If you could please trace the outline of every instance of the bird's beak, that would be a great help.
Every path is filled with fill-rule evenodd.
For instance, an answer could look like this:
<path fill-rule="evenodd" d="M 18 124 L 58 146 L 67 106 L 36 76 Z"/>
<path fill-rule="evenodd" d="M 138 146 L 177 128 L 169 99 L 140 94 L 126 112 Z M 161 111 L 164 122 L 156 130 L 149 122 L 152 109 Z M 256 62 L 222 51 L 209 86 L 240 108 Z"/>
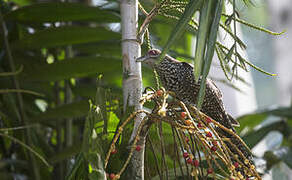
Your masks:
<path fill-rule="evenodd" d="M 136 60 L 136 62 L 142 62 L 148 58 L 146 55 L 144 56 L 138 57 Z"/>

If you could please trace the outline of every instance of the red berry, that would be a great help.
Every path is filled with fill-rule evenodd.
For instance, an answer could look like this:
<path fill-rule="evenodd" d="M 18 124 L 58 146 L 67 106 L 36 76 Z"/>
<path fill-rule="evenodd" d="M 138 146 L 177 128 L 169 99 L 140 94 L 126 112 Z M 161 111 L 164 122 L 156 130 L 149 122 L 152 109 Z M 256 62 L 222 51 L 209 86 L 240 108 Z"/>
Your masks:
<path fill-rule="evenodd" d="M 194 160 L 193 163 L 194 166 L 197 167 L 199 166 L 199 161 L 198 160 Z"/>
<path fill-rule="evenodd" d="M 192 164 L 192 159 L 190 158 L 188 158 L 187 161 L 188 164 Z"/>
<path fill-rule="evenodd" d="M 157 90 L 156 92 L 157 96 L 162 96 L 163 95 L 163 91 L 161 90 Z"/>
<path fill-rule="evenodd" d="M 216 146 L 212 146 L 211 149 L 211 150 L 215 152 L 217 149 L 217 147 Z"/>
<path fill-rule="evenodd" d="M 136 146 L 136 151 L 140 151 L 141 150 L 141 146 L 139 145 Z"/>
<path fill-rule="evenodd" d="M 186 118 L 187 114 L 186 112 L 181 112 L 181 116 L 183 119 Z"/>
<path fill-rule="evenodd" d="M 111 154 L 116 154 L 117 153 L 117 149 L 113 149 L 111 152 Z"/>
<path fill-rule="evenodd" d="M 109 176 L 110 179 L 114 179 L 115 178 L 115 174 L 113 173 L 112 172 Z"/>
<path fill-rule="evenodd" d="M 234 162 L 234 164 L 232 164 L 236 167 L 234 168 L 237 168 L 239 167 L 239 163 L 238 162 Z"/>
<path fill-rule="evenodd" d="M 190 155 L 186 152 L 184 152 L 183 155 L 184 158 L 186 158 Z"/>
<path fill-rule="evenodd" d="M 207 171 L 208 175 L 209 174 L 213 173 L 213 169 L 211 168 L 210 167 Z"/>
<path fill-rule="evenodd" d="M 213 121 L 208 117 L 205 118 L 205 119 L 207 123 L 211 123 Z"/>
<path fill-rule="evenodd" d="M 187 137 L 186 136 L 185 140 L 188 144 L 189 141 L 189 138 Z"/>
<path fill-rule="evenodd" d="M 197 126 L 198 128 L 202 128 L 203 127 L 201 123 L 198 123 Z"/>
<path fill-rule="evenodd" d="M 215 146 L 219 145 L 218 144 L 218 142 L 216 141 L 212 141 L 212 144 Z"/>
<path fill-rule="evenodd" d="M 212 133 L 211 132 L 207 132 L 206 135 L 208 137 L 212 137 Z"/>
<path fill-rule="evenodd" d="M 109 175 L 110 174 L 106 173 L 106 177 L 109 177 Z"/>

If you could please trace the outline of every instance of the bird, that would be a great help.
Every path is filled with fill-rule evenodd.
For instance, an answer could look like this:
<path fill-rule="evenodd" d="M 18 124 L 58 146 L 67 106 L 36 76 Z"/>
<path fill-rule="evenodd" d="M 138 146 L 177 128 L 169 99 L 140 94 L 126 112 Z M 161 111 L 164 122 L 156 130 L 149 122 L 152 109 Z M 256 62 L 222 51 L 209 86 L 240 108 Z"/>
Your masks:
<path fill-rule="evenodd" d="M 196 105 L 196 99 L 200 89 L 201 79 L 196 83 L 193 72 L 193 66 L 188 63 L 179 61 L 168 55 L 165 56 L 161 63 L 157 64 L 161 51 L 157 49 L 151 49 L 143 56 L 136 59 L 137 62 L 142 62 L 152 69 L 155 69 L 159 76 L 161 82 L 163 86 L 166 90 L 171 91 L 175 93 L 177 98 L 185 103 L 185 104 Z M 205 97 L 203 101 L 201 111 L 210 117 L 226 127 L 234 131 L 234 126 L 239 126 L 239 124 L 231 115 L 227 113 L 224 106 L 221 92 L 216 85 L 211 79 L 207 78 L 206 83 Z"/>
<path fill-rule="evenodd" d="M 145 55 L 140 57 L 136 59 L 137 62 L 141 62 L 157 72 L 163 87 L 167 90 L 175 93 L 176 98 L 187 104 L 195 106 L 200 87 L 201 79 L 197 82 L 195 80 L 192 64 L 186 62 L 182 62 L 166 54 L 162 61 L 158 63 L 161 51 L 157 49 L 150 49 Z M 216 85 L 211 79 L 207 78 L 206 81 L 206 85 L 205 96 L 202 104 L 201 111 L 202 112 L 221 124 L 222 125 L 236 133 L 234 127 L 239 126 L 239 122 L 234 119 L 225 109 L 223 102 L 222 93 Z M 232 138 L 230 134 L 220 129 L 217 130 L 222 133 L 220 134 L 231 139 L 232 143 L 236 145 L 239 149 L 245 155 L 247 159 L 251 159 L 251 155 L 238 140 Z M 231 147 L 231 145 L 227 143 L 227 144 L 232 152 L 237 153 L 235 149 Z"/>

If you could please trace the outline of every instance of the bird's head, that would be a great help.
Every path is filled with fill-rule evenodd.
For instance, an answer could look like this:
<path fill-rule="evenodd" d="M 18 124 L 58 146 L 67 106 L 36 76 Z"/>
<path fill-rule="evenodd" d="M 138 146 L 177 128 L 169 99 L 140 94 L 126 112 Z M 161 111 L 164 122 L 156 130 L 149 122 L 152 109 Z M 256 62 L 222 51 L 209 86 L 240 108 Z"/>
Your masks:
<path fill-rule="evenodd" d="M 137 62 L 141 62 L 144 63 L 152 68 L 154 68 L 155 63 L 159 60 L 159 57 L 161 53 L 161 51 L 157 49 L 152 49 L 150 50 L 146 53 L 147 54 L 136 59 Z"/>

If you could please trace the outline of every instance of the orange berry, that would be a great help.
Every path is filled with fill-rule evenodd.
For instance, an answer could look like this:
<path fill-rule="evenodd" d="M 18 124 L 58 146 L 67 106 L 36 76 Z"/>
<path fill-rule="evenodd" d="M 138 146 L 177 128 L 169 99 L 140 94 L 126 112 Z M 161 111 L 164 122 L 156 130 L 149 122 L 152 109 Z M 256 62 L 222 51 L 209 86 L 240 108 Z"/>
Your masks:
<path fill-rule="evenodd" d="M 185 124 L 188 126 L 190 126 L 192 123 L 192 121 L 190 120 L 185 120 Z"/>

